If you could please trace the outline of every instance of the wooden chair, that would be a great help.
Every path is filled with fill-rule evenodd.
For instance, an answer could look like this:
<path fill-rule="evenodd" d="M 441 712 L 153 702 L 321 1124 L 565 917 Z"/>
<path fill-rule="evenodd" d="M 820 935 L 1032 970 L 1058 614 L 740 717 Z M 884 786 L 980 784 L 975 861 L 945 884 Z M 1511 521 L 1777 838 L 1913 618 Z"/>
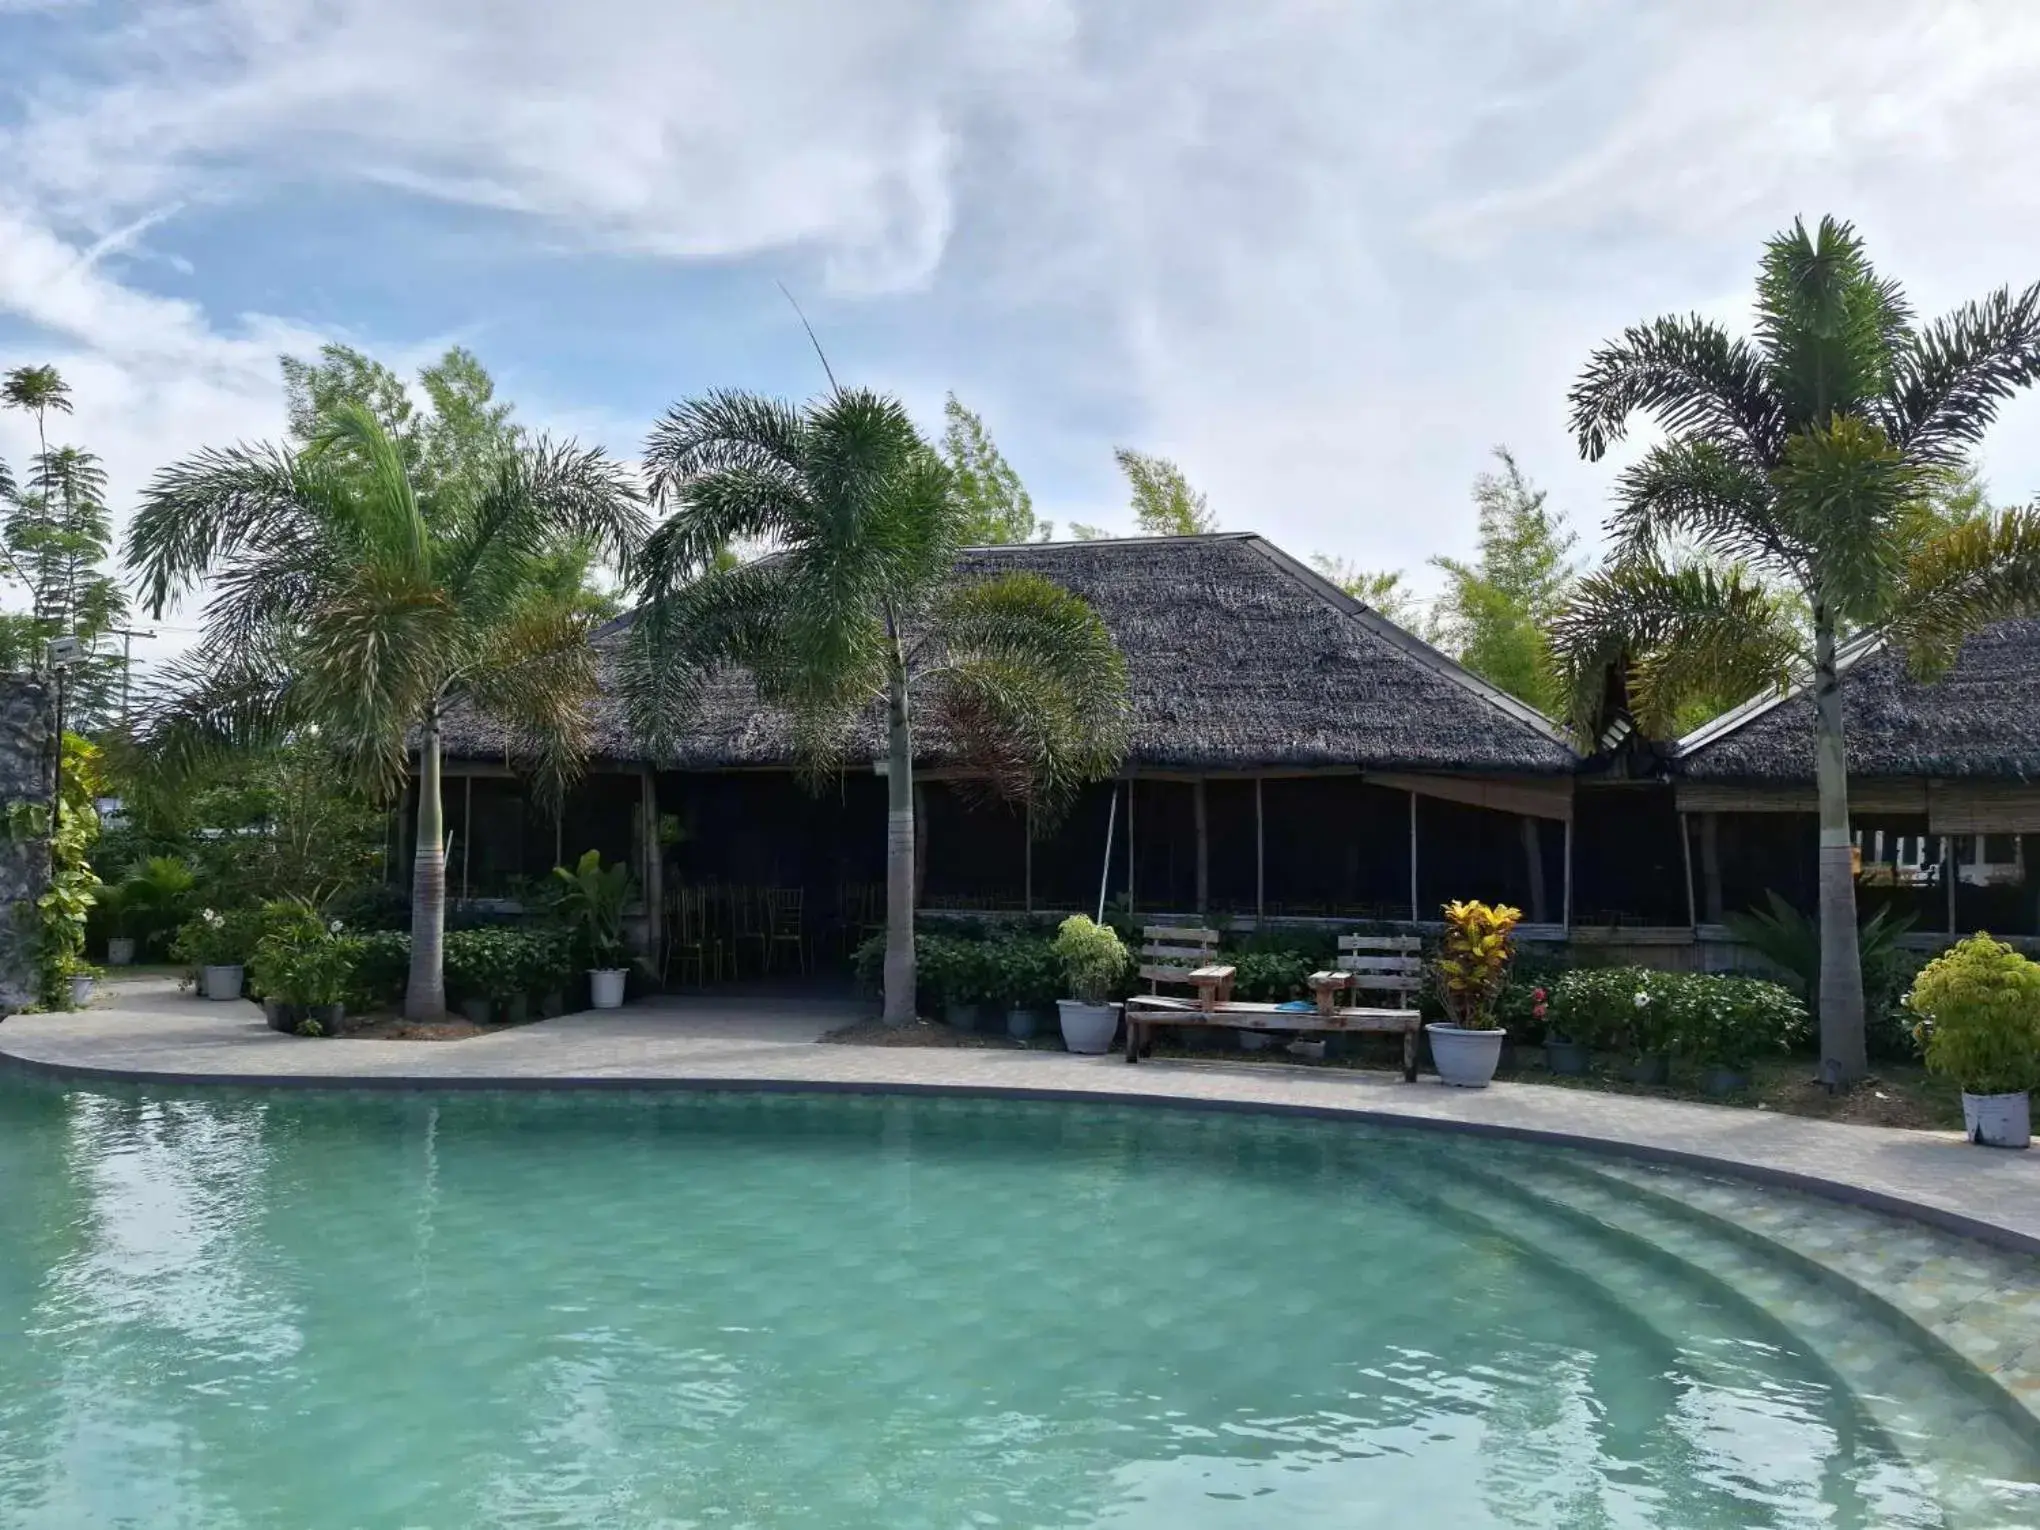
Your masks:
<path fill-rule="evenodd" d="M 756 944 L 758 958 L 758 970 L 761 975 L 769 969 L 770 932 L 766 919 L 763 889 L 737 885 L 729 888 L 727 901 L 733 974 L 741 976 L 741 957 L 748 942 Z"/>
<path fill-rule="evenodd" d="M 1201 1008 L 1230 1002 L 1235 968 L 1214 961 L 1221 936 L 1214 930 L 1184 927 L 1155 926 L 1144 928 L 1138 976 L 1149 984 L 1149 995 L 1159 995 L 1163 985 L 1195 989 Z"/>
<path fill-rule="evenodd" d="M 678 889 L 669 904 L 669 919 L 663 980 L 667 980 L 677 958 L 684 982 L 688 966 L 693 965 L 697 986 L 706 987 L 712 969 L 715 981 L 721 981 L 723 964 L 723 941 L 711 928 L 711 901 L 706 889 L 683 887 Z"/>
<path fill-rule="evenodd" d="M 792 945 L 797 970 L 803 973 L 807 971 L 803 906 L 804 896 L 801 888 L 774 888 L 764 890 L 762 907 L 765 936 L 765 970 L 769 972 L 773 956 L 782 945 Z"/>
<path fill-rule="evenodd" d="M 1348 992 L 1393 995 L 1410 1008 L 1425 979 L 1420 940 L 1414 936 L 1371 936 L 1349 935 L 1338 939 L 1339 954 L 1332 969 L 1311 974 L 1309 981 L 1321 1013 L 1329 1013 L 1337 1008 L 1339 995 Z"/>

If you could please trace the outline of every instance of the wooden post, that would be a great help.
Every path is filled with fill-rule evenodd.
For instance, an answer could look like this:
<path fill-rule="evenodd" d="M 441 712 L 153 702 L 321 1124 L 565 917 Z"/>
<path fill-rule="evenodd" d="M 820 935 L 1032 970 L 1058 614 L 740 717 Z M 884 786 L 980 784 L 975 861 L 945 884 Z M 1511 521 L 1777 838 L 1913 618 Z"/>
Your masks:
<path fill-rule="evenodd" d="M 1945 896 L 1947 932 L 1952 936 L 1957 930 L 1957 909 L 1956 886 L 1958 873 L 1952 836 L 1943 834 L 1943 873 L 1946 890 Z"/>
<path fill-rule="evenodd" d="M 1547 890 L 1541 856 L 1541 833 L 1539 819 L 1527 815 L 1520 818 L 1520 832 L 1526 856 L 1527 864 L 1531 919 L 1535 924 L 1548 922 Z"/>
<path fill-rule="evenodd" d="M 1701 843 L 1701 873 L 1702 885 L 1701 908 L 1710 924 L 1721 924 L 1724 915 L 1719 840 L 1719 813 L 1706 811 L 1699 816 Z"/>
<path fill-rule="evenodd" d="M 1265 844 L 1263 798 L 1263 778 L 1256 776 L 1255 781 L 1256 856 L 1256 898 L 1255 909 L 1257 928 L 1264 918 L 1265 902 Z"/>
<path fill-rule="evenodd" d="M 1419 921 L 1418 837 L 1418 810 L 1417 793 L 1413 790 L 1408 793 L 1409 807 L 1410 915 L 1412 924 Z"/>
<path fill-rule="evenodd" d="M 1573 819 L 1569 816 L 1564 822 L 1564 864 L 1563 887 L 1563 921 L 1569 937 L 1572 925 L 1573 845 Z"/>
<path fill-rule="evenodd" d="M 647 953 L 656 970 L 663 970 L 663 849 L 659 837 L 656 779 L 652 769 L 641 766 L 641 796 L 645 826 L 643 836 L 643 883 L 647 914 Z"/>
<path fill-rule="evenodd" d="M 1193 795 L 1195 838 L 1196 907 L 1200 916 L 1206 914 L 1208 907 L 1209 855 L 1206 783 L 1200 776 L 1193 782 Z"/>
<path fill-rule="evenodd" d="M 1698 923 L 1691 843 L 1691 827 L 1689 814 L 1682 812 L 1677 815 L 1681 842 L 1686 898 L 1690 927 L 1696 931 Z"/>
<path fill-rule="evenodd" d="M 1126 776 L 1126 913 L 1134 913 L 1134 777 Z"/>
<path fill-rule="evenodd" d="M 926 786 L 920 779 L 916 778 L 913 783 L 914 866 L 913 870 L 914 888 L 913 906 L 918 909 L 924 905 L 928 841 L 928 816 L 926 806 Z"/>
<path fill-rule="evenodd" d="M 464 790 L 461 848 L 461 900 L 464 904 L 470 896 L 469 875 L 471 848 L 473 840 L 472 821 L 472 789 L 473 775 L 463 776 Z"/>

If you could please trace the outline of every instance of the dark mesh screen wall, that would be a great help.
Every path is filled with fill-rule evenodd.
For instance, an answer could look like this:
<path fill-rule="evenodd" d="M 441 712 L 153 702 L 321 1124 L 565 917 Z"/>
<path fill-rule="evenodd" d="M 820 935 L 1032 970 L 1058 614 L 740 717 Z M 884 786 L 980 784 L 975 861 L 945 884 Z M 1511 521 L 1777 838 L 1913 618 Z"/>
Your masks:
<path fill-rule="evenodd" d="M 1179 912 L 1196 909 L 1196 842 L 1194 788 L 1190 782 L 1137 780 L 1133 784 L 1133 892 L 1136 909 Z"/>
<path fill-rule="evenodd" d="M 1435 920 L 1445 902 L 1468 899 L 1508 903 L 1522 910 L 1529 921 L 1556 923 L 1563 917 L 1564 831 L 1562 821 L 1524 816 L 1420 795 L 1417 800 L 1419 917 Z"/>
<path fill-rule="evenodd" d="M 1409 807 L 1406 793 L 1372 785 L 1351 776 L 1269 779 L 1263 782 L 1266 911 L 1269 917 L 1363 917 L 1405 919 L 1409 917 Z"/>
<path fill-rule="evenodd" d="M 1066 815 L 1033 844 L 1033 879 L 1034 905 L 1037 910 L 1096 912 L 1112 801 L 1116 793 L 1120 798 L 1116 820 L 1112 823 L 1113 857 L 1108 897 L 1118 897 L 1126 887 L 1127 847 L 1123 786 L 1118 783 L 1095 783 L 1084 788 Z"/>
<path fill-rule="evenodd" d="M 1684 860 L 1675 795 L 1671 786 L 1655 785 L 1584 787 L 1576 792 L 1573 861 L 1573 919 L 1580 925 L 1682 927 L 1689 923 Z"/>
<path fill-rule="evenodd" d="M 922 817 L 916 829 L 926 837 L 919 905 L 928 908 L 1022 909 L 1025 905 L 1027 838 L 1025 814 L 1018 806 L 974 799 L 946 781 L 929 781 L 920 786 Z"/>
<path fill-rule="evenodd" d="M 1209 780 L 1205 784 L 1208 841 L 1209 909 L 1219 912 L 1250 915 L 1255 911 L 1257 855 L 1255 813 L 1255 783 L 1250 780 Z"/>

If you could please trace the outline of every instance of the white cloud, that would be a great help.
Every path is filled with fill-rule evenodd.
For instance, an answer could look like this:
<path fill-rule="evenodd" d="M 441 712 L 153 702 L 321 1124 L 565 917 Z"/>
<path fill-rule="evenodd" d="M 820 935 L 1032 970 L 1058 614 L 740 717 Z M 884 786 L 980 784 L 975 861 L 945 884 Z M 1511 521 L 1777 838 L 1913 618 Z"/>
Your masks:
<path fill-rule="evenodd" d="M 1114 399 L 1128 435 L 1180 458 L 1230 523 L 1384 565 L 1413 565 L 1469 534 L 1468 482 L 1500 440 L 1591 525 L 1611 474 L 1573 459 L 1563 395 L 1590 346 L 1627 323 L 1680 308 L 1739 315 L 1762 238 L 1801 212 L 1852 215 L 1929 311 L 1998 284 L 2040 277 L 2040 193 L 2025 170 L 2040 121 L 2040 16 L 2016 0 L 1803 0 L 1799 4 L 1460 0 L 1093 0 L 875 0 L 736 6 L 651 0 L 499 0 L 486 13 L 425 0 L 186 0 L 139 7 L 103 31 L 82 11 L 68 66 L 38 74 L 17 124 L 0 132 L 0 179 L 14 203 L 0 227 L 0 306 L 64 337 L 81 389 L 92 366 L 118 480 L 203 441 L 272 430 L 278 415 L 270 353 L 315 338 L 286 319 L 219 320 L 127 287 L 77 252 L 129 250 L 162 206 L 260 194 L 275 200 L 370 182 L 512 213 L 530 241 L 563 255 L 595 249 L 698 262 L 798 251 L 819 263 L 840 298 L 887 295 L 911 392 L 1003 398 L 1021 436 L 1076 438 L 1103 501 L 1116 500 L 1104 428 L 1071 419 L 1070 397 Z M 2040 448 L 2008 425 L 1990 441 L 1987 467 L 2002 494 L 2040 491 Z M 969 324 L 919 317 L 931 288 L 959 299 Z M 1061 519 L 1109 514 L 1066 493 L 1037 496 Z M 568 416 L 613 422 L 615 402 L 591 397 Z"/>

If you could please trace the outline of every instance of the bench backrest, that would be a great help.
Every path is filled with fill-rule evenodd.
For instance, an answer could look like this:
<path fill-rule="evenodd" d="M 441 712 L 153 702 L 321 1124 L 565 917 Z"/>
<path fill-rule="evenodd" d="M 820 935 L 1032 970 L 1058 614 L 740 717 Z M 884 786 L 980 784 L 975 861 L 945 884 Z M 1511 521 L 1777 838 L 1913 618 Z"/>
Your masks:
<path fill-rule="evenodd" d="M 1139 977 L 1149 983 L 1151 993 L 1162 984 L 1189 985 L 1189 972 L 1195 968 L 1213 964 L 1220 939 L 1217 931 L 1184 927 L 1155 926 L 1143 928 L 1143 944 L 1140 952 Z"/>
<path fill-rule="evenodd" d="M 1372 936 L 1350 935 L 1340 937 L 1337 968 L 1354 974 L 1354 988 L 1364 992 L 1392 993 L 1405 997 L 1414 996 L 1423 986 L 1425 978 L 1420 939 L 1413 936 Z"/>

